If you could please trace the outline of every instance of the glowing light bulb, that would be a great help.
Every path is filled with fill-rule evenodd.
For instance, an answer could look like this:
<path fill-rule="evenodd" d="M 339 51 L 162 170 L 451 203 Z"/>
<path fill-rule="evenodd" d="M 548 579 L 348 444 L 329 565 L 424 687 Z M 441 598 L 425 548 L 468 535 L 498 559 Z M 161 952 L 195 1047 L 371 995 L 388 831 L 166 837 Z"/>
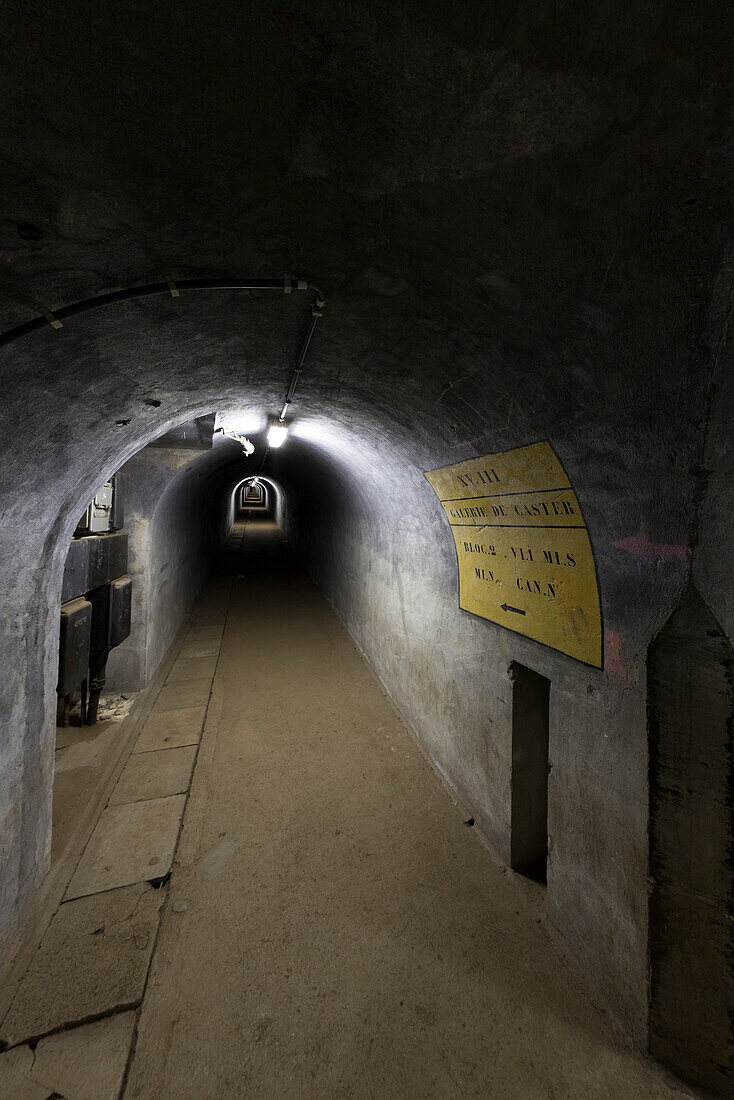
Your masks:
<path fill-rule="evenodd" d="M 287 427 L 282 424 L 273 424 L 269 429 L 267 437 L 267 441 L 269 446 L 274 449 L 280 447 L 285 440 L 288 433 Z"/>

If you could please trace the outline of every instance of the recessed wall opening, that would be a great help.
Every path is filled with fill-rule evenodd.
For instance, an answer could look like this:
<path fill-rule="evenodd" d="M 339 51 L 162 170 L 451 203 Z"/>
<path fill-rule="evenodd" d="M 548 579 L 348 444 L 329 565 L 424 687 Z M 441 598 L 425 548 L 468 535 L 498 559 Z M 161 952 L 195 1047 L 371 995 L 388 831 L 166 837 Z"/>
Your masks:
<path fill-rule="evenodd" d="M 547 859 L 548 853 L 547 830 L 550 680 L 519 663 L 513 663 L 510 672 L 513 684 L 512 703 L 511 827 L 511 867 L 517 872 L 544 885 L 547 880 Z"/>

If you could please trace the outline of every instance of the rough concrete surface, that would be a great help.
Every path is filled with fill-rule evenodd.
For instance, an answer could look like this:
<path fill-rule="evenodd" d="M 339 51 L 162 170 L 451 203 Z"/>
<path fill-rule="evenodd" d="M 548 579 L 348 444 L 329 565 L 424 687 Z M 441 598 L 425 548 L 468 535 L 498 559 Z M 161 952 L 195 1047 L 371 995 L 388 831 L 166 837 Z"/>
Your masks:
<path fill-rule="evenodd" d="M 202 659 L 216 655 L 219 649 L 220 639 L 218 637 L 203 641 L 187 641 L 182 648 L 179 655 L 181 660 L 196 659 Z"/>
<path fill-rule="evenodd" d="M 88 843 L 66 893 L 67 900 L 126 885 L 162 878 L 170 869 L 186 797 L 179 794 L 120 805 L 109 805 L 103 813 Z"/>
<path fill-rule="evenodd" d="M 128 572 L 132 579 L 132 624 L 130 636 L 110 656 L 107 669 L 107 684 L 114 689 L 140 689 L 148 682 L 191 607 L 220 547 L 222 520 L 216 496 L 209 494 L 206 476 L 222 459 L 211 452 L 212 417 L 182 425 L 145 448 L 124 465 L 125 523 L 129 547 Z"/>
<path fill-rule="evenodd" d="M 34 1060 L 33 1051 L 27 1046 L 20 1046 L 4 1054 L 0 1054 L 0 1096 L 7 1100 L 48 1100 L 55 1090 L 33 1080 L 28 1076 L 33 1066 Z"/>
<path fill-rule="evenodd" d="M 133 749 L 133 753 L 139 753 L 196 744 L 199 739 L 206 711 L 204 706 L 186 708 L 182 710 L 151 714 L 147 721 Z"/>
<path fill-rule="evenodd" d="M 163 892 L 143 883 L 63 903 L 52 921 L 0 1027 L 0 1040 L 10 1045 L 34 1038 L 89 1018 L 138 1003 L 141 998 L 158 922 L 158 915 L 164 896 Z"/>
<path fill-rule="evenodd" d="M 178 682 L 168 682 L 162 689 L 155 704 L 154 713 L 159 714 L 166 711 L 206 705 L 208 701 L 211 685 L 211 677 L 199 677 L 199 678 Z"/>
<path fill-rule="evenodd" d="M 186 681 L 193 679 L 213 676 L 216 664 L 216 654 L 206 656 L 190 658 L 179 657 L 174 664 L 167 678 L 167 683 Z"/>
<path fill-rule="evenodd" d="M 232 1096 L 367 1096 L 419 1098 L 475 1095 L 502 1098 L 671 1098 L 691 1095 L 667 1080 L 659 1069 L 615 1043 L 601 1016 L 591 1008 L 549 942 L 542 920 L 542 890 L 510 873 L 482 846 L 414 744 L 406 728 L 327 606 L 295 563 L 277 531 L 267 525 L 250 531 L 239 561 L 210 708 L 142 1014 L 125 1099 L 167 1096 L 204 1100 Z"/>
<path fill-rule="evenodd" d="M 0 1057 L 0 1096 L 5 1100 L 47 1100 L 52 1097 L 67 1100 L 118 1100 L 133 1033 L 135 1013 L 123 1012 L 93 1023 L 52 1035 L 42 1040 L 32 1049 L 28 1046 L 20 1046 Z"/>
<path fill-rule="evenodd" d="M 115 805 L 178 794 L 187 791 L 196 750 L 194 745 L 131 755 L 121 774 L 109 801 L 109 805 Z"/>
<path fill-rule="evenodd" d="M 52 844 L 51 857 L 54 862 L 75 832 L 80 810 L 98 795 L 101 776 L 105 774 L 120 737 L 120 725 L 112 722 L 101 722 L 93 726 L 71 726 L 57 731 L 55 761 L 53 799 Z"/>

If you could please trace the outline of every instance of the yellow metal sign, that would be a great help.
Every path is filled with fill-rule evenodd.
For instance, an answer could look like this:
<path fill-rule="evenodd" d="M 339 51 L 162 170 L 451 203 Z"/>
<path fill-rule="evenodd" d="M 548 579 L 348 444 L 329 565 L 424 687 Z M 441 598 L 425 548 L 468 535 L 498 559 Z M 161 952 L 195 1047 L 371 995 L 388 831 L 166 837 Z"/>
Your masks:
<path fill-rule="evenodd" d="M 516 631 L 597 668 L 602 668 L 602 627 L 596 571 L 591 546 L 579 504 L 558 456 L 547 441 L 427 472 L 425 476 L 439 498 L 452 529 L 458 558 L 460 608 Z"/>

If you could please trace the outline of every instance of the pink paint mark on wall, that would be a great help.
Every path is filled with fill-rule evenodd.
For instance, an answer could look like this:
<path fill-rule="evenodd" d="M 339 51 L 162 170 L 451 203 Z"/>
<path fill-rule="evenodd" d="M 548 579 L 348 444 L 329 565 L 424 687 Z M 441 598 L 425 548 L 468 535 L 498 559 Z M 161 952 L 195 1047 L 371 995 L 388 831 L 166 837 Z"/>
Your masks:
<path fill-rule="evenodd" d="M 642 560 L 661 560 L 672 557 L 677 557 L 685 560 L 691 555 L 691 549 L 688 545 L 660 544 L 650 542 L 644 534 L 640 534 L 616 541 L 613 545 L 617 548 L 624 550 Z"/>
<path fill-rule="evenodd" d="M 618 677 L 622 678 L 626 677 L 626 670 L 623 664 L 622 657 L 621 636 L 618 631 L 607 631 L 605 634 L 605 670 L 609 673 Z"/>

